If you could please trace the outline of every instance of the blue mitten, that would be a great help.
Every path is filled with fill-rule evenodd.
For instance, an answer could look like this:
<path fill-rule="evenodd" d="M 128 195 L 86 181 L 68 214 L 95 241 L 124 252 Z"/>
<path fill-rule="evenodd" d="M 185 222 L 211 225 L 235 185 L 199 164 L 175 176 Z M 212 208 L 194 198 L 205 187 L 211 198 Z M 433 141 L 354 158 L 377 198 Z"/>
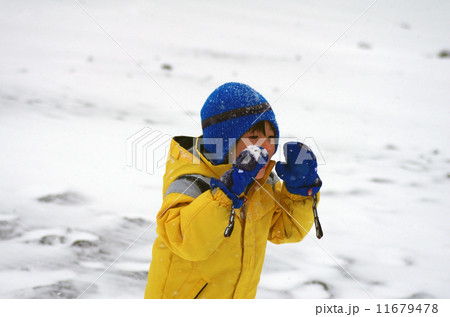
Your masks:
<path fill-rule="evenodd" d="M 320 190 L 322 183 L 317 173 L 317 161 L 315 156 L 309 147 L 299 142 L 287 142 L 283 147 L 286 163 L 277 162 L 275 169 L 279 177 L 284 180 L 284 183 L 288 191 L 293 194 L 298 194 L 304 196 L 311 196 L 316 194 Z"/>
<path fill-rule="evenodd" d="M 233 202 L 233 208 L 241 208 L 244 200 L 238 197 L 243 193 L 245 189 L 253 180 L 261 169 L 267 162 L 269 155 L 267 151 L 264 148 L 254 145 L 249 146 L 240 153 L 233 164 L 233 167 L 222 175 L 220 179 L 211 178 L 210 184 L 213 189 L 219 187 Z"/>

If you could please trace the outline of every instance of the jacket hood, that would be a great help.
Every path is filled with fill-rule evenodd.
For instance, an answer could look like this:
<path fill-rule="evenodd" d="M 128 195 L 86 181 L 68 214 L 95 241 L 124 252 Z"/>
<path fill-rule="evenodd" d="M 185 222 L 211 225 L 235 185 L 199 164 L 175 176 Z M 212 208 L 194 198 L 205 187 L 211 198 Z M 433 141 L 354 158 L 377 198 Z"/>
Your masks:
<path fill-rule="evenodd" d="M 199 174 L 208 177 L 220 178 L 223 173 L 231 168 L 233 164 L 228 164 L 214 165 L 203 156 L 197 148 L 197 142 L 198 138 L 187 136 L 176 136 L 171 141 L 168 155 L 166 163 L 166 171 L 163 180 L 163 198 L 170 184 L 180 176 L 188 174 Z"/>

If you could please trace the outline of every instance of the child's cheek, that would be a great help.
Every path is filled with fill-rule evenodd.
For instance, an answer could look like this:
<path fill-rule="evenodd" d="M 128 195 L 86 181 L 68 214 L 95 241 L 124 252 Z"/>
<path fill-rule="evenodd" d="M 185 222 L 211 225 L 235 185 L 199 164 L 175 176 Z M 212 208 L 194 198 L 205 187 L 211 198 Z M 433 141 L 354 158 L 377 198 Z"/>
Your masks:
<path fill-rule="evenodd" d="M 264 166 L 258 173 L 255 178 L 258 179 L 262 178 L 263 177 L 264 177 L 266 169 Z"/>

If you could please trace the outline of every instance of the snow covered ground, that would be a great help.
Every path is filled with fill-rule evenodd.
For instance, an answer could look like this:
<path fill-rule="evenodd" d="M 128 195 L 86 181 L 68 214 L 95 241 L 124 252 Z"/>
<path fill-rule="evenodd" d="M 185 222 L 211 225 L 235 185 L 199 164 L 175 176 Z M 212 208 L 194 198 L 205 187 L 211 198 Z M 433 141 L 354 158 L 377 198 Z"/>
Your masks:
<path fill-rule="evenodd" d="M 309 140 L 321 157 L 320 174 L 324 182 L 319 212 L 325 236 L 318 241 L 312 232 L 302 243 L 282 246 L 269 244 L 257 298 L 450 298 L 450 231 L 450 152 L 449 148 L 450 60 L 444 50 L 450 50 L 450 1 L 333 1 L 329 0 L 299 1 L 90 1 L 11 1 L 1 0 L 0 5 L 0 254 L 0 298 L 142 298 L 155 234 L 154 220 L 161 203 L 161 180 L 164 168 L 156 168 L 151 174 L 127 164 L 135 135 L 145 127 L 166 135 L 201 135 L 199 111 L 209 93 L 225 81 L 245 82 L 262 93 L 275 108 L 282 136 Z"/>

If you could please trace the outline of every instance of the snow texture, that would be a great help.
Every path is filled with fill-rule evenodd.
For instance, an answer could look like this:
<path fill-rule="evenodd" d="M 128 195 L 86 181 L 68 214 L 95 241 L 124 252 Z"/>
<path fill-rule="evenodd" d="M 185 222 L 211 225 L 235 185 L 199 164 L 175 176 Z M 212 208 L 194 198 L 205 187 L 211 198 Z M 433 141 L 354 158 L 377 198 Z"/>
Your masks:
<path fill-rule="evenodd" d="M 318 210 L 325 236 L 317 241 L 313 230 L 300 244 L 268 245 L 257 298 L 450 298 L 450 233 L 448 226 L 450 215 L 449 76 L 450 72 L 449 1 L 378 1 L 352 25 L 373 1 L 364 1 L 199 1 L 0 1 L 0 252 L 0 298 L 142 298 L 156 232 L 154 222 L 162 201 L 161 190 L 166 144 L 154 136 L 201 135 L 200 109 L 208 95 L 218 86 L 229 81 L 245 82 L 263 94 L 276 113 L 281 135 L 307 143 L 318 156 L 320 175 L 324 183 Z M 154 159 L 151 171 L 133 163 L 143 156 Z M 273 158 L 282 159 L 281 150 Z"/>

